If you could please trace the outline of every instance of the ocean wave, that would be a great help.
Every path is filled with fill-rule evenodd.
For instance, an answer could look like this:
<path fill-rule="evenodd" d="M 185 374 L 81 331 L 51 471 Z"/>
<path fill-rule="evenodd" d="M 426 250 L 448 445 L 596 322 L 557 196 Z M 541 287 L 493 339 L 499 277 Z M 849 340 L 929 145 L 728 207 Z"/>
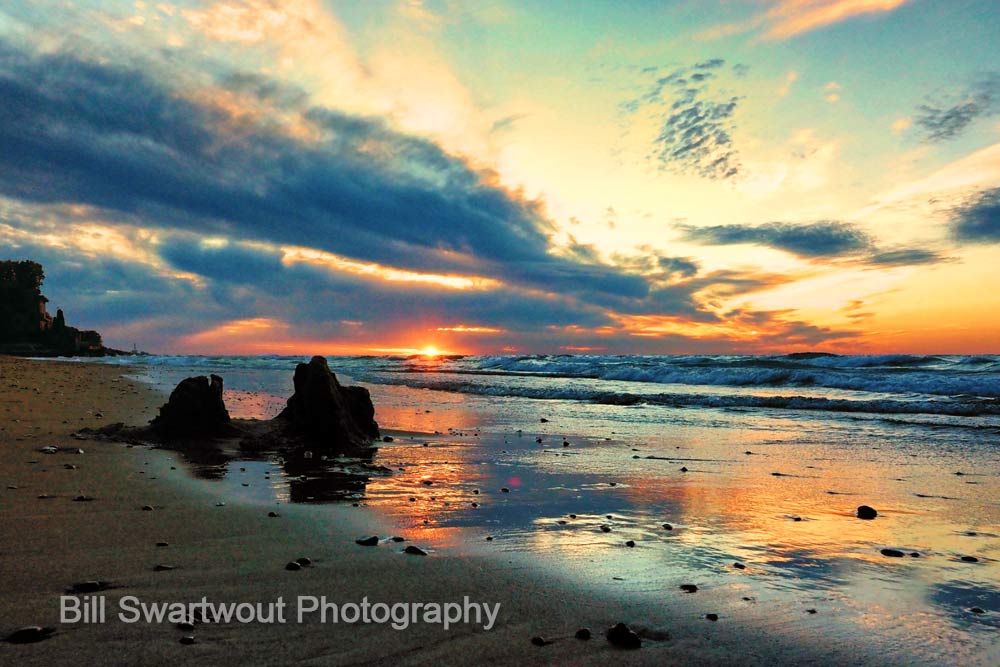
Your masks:
<path fill-rule="evenodd" d="M 385 382 L 417 388 L 487 396 L 500 396 L 547 400 L 575 400 L 610 405 L 658 405 L 671 407 L 712 408 L 764 408 L 834 412 L 886 414 L 928 414 L 966 417 L 1000 415 L 1000 401 L 989 399 L 950 400 L 945 398 L 922 400 L 858 400 L 795 395 L 778 396 L 742 394 L 729 395 L 661 392 L 644 394 L 606 391 L 596 388 L 564 386 L 512 386 L 438 379 L 428 379 L 400 376 L 396 379 L 389 378 Z"/>

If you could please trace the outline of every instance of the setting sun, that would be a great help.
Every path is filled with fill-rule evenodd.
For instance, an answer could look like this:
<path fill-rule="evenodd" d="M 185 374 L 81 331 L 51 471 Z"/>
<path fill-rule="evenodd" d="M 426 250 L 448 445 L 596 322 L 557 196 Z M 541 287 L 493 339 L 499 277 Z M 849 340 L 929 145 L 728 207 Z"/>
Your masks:
<path fill-rule="evenodd" d="M 439 356 L 444 353 L 436 347 L 431 345 L 430 345 L 420 349 L 419 354 L 429 357 L 434 357 Z"/>

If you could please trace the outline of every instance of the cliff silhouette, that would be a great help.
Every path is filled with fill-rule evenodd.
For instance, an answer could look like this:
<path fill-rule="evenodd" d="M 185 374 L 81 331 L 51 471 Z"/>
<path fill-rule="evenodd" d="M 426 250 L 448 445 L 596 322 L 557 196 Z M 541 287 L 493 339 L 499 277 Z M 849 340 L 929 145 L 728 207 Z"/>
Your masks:
<path fill-rule="evenodd" d="M 0 353 L 24 356 L 102 356 L 124 353 L 104 346 L 101 336 L 97 331 L 79 329 L 67 325 L 62 309 L 58 309 L 54 317 L 47 312 L 48 299 L 40 291 L 45 276 L 42 265 L 31 260 L 15 261 L 0 261 Z"/>

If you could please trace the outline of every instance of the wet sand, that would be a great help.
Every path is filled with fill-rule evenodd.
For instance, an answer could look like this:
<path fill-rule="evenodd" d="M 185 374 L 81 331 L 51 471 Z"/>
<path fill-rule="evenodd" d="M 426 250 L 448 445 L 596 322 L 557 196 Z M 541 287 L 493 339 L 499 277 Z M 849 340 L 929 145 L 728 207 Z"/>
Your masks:
<path fill-rule="evenodd" d="M 825 639 L 823 614 L 809 615 L 805 608 L 756 615 L 724 614 L 717 623 L 704 617 L 734 603 L 732 586 L 712 586 L 732 573 L 706 569 L 697 595 L 684 594 L 672 586 L 642 593 L 584 588 L 567 572 L 534 566 L 530 555 L 502 552 L 485 555 L 483 541 L 469 542 L 469 531 L 424 529 L 417 511 L 404 529 L 378 502 L 313 506 L 238 494 L 267 484 L 261 467 L 248 464 L 238 473 L 248 481 L 220 487 L 201 483 L 178 453 L 112 443 L 74 440 L 71 432 L 120 420 L 139 425 L 150 418 L 165 397 L 149 387 L 120 377 L 131 369 L 97 364 L 37 362 L 0 357 L 0 624 L 2 635 L 22 625 L 58 626 L 55 636 L 31 645 L 0 644 L 0 662 L 23 665 L 96 664 L 430 664 L 869 664 L 907 657 L 881 655 L 863 640 Z M 460 601 L 464 597 L 503 605 L 493 630 L 459 625 L 448 630 L 420 624 L 399 632 L 388 625 L 337 624 L 209 624 L 196 626 L 193 646 L 179 643 L 186 632 L 167 624 L 58 624 L 59 596 L 74 582 L 105 579 L 117 587 L 105 592 L 111 610 L 123 594 L 151 601 L 265 602 L 321 594 L 340 602 Z M 647 640 L 639 651 L 616 650 L 603 639 L 603 630 L 619 620 L 647 630 Z M 420 501 L 471 503 L 475 479 L 453 487 L 426 485 Z M 367 534 L 402 534 L 408 541 L 361 548 L 354 539 Z M 611 564 L 641 551 L 616 544 L 621 549 L 598 551 L 593 557 Z M 398 483 L 418 488 L 420 458 L 412 457 Z M 315 563 L 297 572 L 285 571 L 285 563 L 305 555 Z M 428 558 L 400 553 L 406 543 L 428 548 Z M 84 449 L 84 454 L 38 452 L 47 445 Z M 590 627 L 595 638 L 583 642 L 572 637 L 577 628 Z M 530 642 L 537 635 L 553 642 L 540 648 Z M 73 501 L 78 495 L 93 497 L 90 502 Z M 177 568 L 156 572 L 157 563 Z M 499 492 L 492 488 L 484 506 Z M 440 468 L 426 465 L 440 479 Z"/>

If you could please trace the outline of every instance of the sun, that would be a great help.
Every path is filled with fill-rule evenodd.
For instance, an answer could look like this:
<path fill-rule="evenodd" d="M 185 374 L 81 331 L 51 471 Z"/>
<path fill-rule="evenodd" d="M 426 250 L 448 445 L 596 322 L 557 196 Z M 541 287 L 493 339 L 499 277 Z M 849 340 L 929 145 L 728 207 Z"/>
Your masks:
<path fill-rule="evenodd" d="M 435 357 L 439 356 L 444 353 L 436 347 L 429 345 L 419 350 L 419 354 L 423 356 L 431 357 Z"/>

